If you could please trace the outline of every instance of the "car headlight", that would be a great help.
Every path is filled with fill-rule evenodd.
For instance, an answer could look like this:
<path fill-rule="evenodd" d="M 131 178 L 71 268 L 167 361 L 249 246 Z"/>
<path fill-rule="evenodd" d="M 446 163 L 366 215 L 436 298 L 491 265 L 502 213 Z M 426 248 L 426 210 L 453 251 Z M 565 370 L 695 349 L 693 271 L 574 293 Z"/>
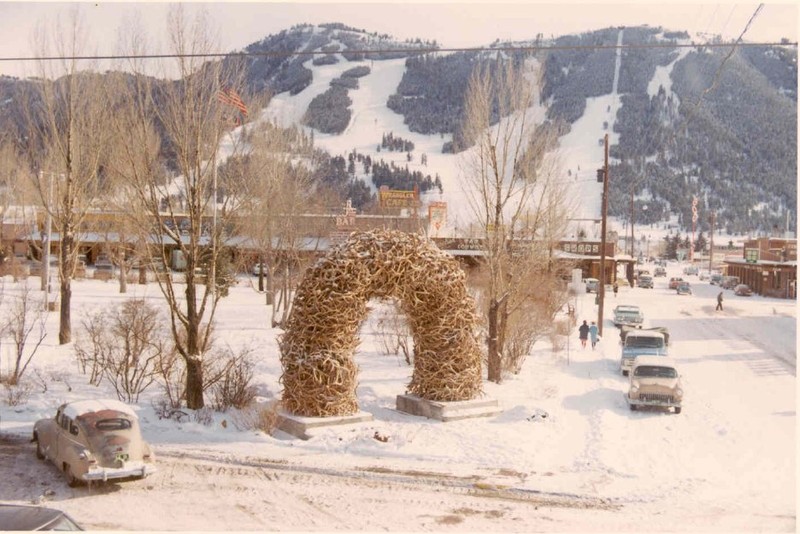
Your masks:
<path fill-rule="evenodd" d="M 683 390 L 680 388 L 679 387 L 676 391 L 676 397 L 678 398 L 682 398 L 683 394 Z"/>
<path fill-rule="evenodd" d="M 634 393 L 638 392 L 639 388 L 638 384 L 634 383 L 635 384 L 632 384 L 630 388 L 630 392 Z"/>

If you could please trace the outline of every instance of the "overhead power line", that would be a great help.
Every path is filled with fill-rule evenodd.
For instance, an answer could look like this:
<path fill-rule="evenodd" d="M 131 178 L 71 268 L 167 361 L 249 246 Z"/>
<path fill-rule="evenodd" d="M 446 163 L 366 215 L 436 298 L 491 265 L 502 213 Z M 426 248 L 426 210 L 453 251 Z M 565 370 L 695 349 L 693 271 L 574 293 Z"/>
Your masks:
<path fill-rule="evenodd" d="M 743 43 L 737 42 L 719 43 L 649 43 L 620 45 L 616 44 L 570 45 L 544 45 L 477 47 L 461 47 L 435 48 L 431 47 L 411 48 L 397 48 L 349 50 L 338 51 L 339 54 L 364 55 L 383 54 L 424 54 L 448 52 L 529 52 L 571 50 L 612 50 L 698 48 L 714 48 L 768 46 L 797 46 L 798 42 L 771 42 Z M 185 58 L 262 57 L 280 57 L 330 55 L 332 52 L 318 51 L 252 51 L 248 52 L 219 52 L 188 54 L 140 54 L 57 56 L 18 56 L 0 57 L 0 61 L 48 61 L 69 59 L 74 60 L 154 59 Z"/>

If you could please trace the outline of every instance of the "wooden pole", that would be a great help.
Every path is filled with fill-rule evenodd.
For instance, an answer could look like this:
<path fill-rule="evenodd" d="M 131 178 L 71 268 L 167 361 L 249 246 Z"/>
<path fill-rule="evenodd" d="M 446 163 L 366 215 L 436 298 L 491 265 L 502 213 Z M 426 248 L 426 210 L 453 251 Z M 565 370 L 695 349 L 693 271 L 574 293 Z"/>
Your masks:
<path fill-rule="evenodd" d="M 608 163 L 608 134 L 604 135 L 604 173 L 602 201 L 601 243 L 601 249 L 600 270 L 598 296 L 598 302 L 599 306 L 598 313 L 598 334 L 602 337 L 603 331 L 603 317 L 605 289 L 605 267 L 606 245 L 607 221 L 608 187 L 609 182 Z"/>

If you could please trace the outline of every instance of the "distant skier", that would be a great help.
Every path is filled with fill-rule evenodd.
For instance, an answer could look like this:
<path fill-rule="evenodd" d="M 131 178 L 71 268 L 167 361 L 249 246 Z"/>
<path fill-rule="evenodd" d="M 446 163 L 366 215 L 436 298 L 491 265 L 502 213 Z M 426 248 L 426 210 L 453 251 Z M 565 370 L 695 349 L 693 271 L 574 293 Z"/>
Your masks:
<path fill-rule="evenodd" d="M 585 319 L 582 324 L 579 328 L 579 338 L 581 342 L 582 347 L 585 349 L 590 329 Z"/>
<path fill-rule="evenodd" d="M 720 291 L 717 297 L 717 302 L 716 311 L 722 311 L 723 309 L 723 304 L 722 306 L 723 298 L 723 291 Z"/>
<path fill-rule="evenodd" d="M 593 351 L 598 340 L 598 328 L 595 322 L 593 320 L 590 327 L 589 326 L 589 331 L 591 342 L 592 349 Z"/>

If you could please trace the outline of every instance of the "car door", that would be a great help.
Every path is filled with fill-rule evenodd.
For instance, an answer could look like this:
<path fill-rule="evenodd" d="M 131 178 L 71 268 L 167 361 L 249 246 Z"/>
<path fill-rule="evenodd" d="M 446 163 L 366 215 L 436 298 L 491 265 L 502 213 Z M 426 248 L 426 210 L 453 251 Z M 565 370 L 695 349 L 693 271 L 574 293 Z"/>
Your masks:
<path fill-rule="evenodd" d="M 76 423 L 73 419 L 62 413 L 57 430 L 56 451 L 56 457 L 53 461 L 60 469 L 65 463 L 75 467 L 77 458 L 76 450 L 78 431 L 78 427 Z"/>

